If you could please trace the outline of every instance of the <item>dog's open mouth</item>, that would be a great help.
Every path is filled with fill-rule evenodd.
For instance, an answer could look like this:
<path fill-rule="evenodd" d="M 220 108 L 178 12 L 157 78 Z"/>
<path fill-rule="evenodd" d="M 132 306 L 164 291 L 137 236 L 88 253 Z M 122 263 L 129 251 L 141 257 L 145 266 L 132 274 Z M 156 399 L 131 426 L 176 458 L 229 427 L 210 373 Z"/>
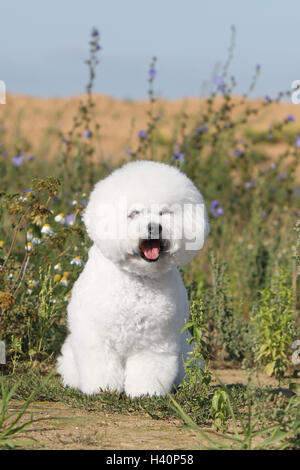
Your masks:
<path fill-rule="evenodd" d="M 161 251 L 163 251 L 164 246 L 161 239 L 146 239 L 141 241 L 140 246 L 140 250 L 142 258 L 149 262 L 154 262 L 158 260 L 160 255 Z"/>

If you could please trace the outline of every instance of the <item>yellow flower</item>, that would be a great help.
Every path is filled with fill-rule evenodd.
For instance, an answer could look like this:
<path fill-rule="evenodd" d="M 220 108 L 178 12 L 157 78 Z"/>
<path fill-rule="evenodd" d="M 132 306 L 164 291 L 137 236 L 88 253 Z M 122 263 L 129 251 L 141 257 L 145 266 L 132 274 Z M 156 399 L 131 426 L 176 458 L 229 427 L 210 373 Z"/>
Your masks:
<path fill-rule="evenodd" d="M 54 274 L 54 282 L 56 282 L 56 283 L 60 281 L 61 279 L 61 275 L 60 274 L 56 274 L 55 276 Z"/>
<path fill-rule="evenodd" d="M 0 240 L 0 248 L 1 250 L 4 246 L 5 242 L 2 240 Z"/>
<path fill-rule="evenodd" d="M 64 278 L 68 279 L 69 275 L 69 272 L 64 272 L 63 275 Z"/>

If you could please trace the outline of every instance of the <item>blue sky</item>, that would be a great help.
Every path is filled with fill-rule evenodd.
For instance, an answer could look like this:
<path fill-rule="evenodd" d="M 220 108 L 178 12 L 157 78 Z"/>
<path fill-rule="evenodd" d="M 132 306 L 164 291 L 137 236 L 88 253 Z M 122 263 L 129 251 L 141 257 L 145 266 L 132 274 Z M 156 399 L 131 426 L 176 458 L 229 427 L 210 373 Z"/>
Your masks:
<path fill-rule="evenodd" d="M 290 89 L 291 82 L 300 78 L 300 60 L 298 51 L 300 42 L 300 0 L 214 0 L 151 0 L 54 0 L 49 1 L 30 0 L 11 0 L 1 3 L 0 30 L 0 79 L 5 81 L 8 91 L 40 96 L 68 96 L 83 92 L 87 79 L 87 71 L 84 61 L 87 57 L 89 33 L 94 25 L 101 33 L 102 50 L 95 91 L 119 98 L 141 99 L 147 96 L 147 76 L 148 66 L 153 55 L 158 56 L 156 87 L 158 94 L 167 98 L 176 98 L 200 95 L 203 89 L 203 82 L 211 77 L 215 66 L 225 60 L 230 36 L 230 25 L 235 24 L 237 32 L 237 43 L 231 70 L 238 82 L 237 92 L 241 93 L 247 89 L 256 64 L 261 64 L 261 75 L 253 96 L 274 95 L 277 91 Z"/>

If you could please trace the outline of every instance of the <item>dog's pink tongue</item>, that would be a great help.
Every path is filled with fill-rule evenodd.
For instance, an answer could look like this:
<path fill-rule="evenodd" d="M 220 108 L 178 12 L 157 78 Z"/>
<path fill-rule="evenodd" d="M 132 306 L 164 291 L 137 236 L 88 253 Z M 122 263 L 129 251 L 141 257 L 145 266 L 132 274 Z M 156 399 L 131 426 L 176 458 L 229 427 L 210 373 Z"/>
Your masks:
<path fill-rule="evenodd" d="M 160 241 L 158 240 L 147 240 L 142 243 L 141 248 L 145 257 L 148 259 L 152 260 L 156 260 L 159 256 L 160 246 Z"/>

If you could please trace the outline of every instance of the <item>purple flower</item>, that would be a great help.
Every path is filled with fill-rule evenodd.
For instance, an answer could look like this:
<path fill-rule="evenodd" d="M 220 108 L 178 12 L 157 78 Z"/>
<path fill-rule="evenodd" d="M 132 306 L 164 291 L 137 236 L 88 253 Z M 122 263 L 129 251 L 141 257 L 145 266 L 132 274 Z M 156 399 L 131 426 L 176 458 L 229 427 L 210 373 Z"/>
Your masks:
<path fill-rule="evenodd" d="M 241 150 L 237 149 L 235 150 L 234 151 L 234 155 L 239 157 L 243 155 L 245 153 Z"/>
<path fill-rule="evenodd" d="M 246 190 L 247 189 L 251 189 L 253 187 L 253 183 L 251 182 L 246 182 L 245 185 Z"/>
<path fill-rule="evenodd" d="M 127 148 L 125 151 L 125 152 L 127 155 L 131 155 L 132 152 L 130 148 Z"/>
<path fill-rule="evenodd" d="M 84 198 L 83 197 L 80 201 L 80 204 L 84 207 L 86 207 L 87 203 L 86 199 Z"/>
<path fill-rule="evenodd" d="M 178 160 L 179 162 L 183 162 L 185 158 L 185 157 L 184 153 L 183 153 L 179 151 L 175 151 L 173 154 L 173 158 L 174 160 Z"/>
<path fill-rule="evenodd" d="M 300 148 L 300 136 L 297 136 L 295 144 L 297 148 Z"/>
<path fill-rule="evenodd" d="M 264 100 L 265 104 L 268 104 L 272 102 L 272 100 L 267 94 L 264 98 L 265 102 Z"/>
<path fill-rule="evenodd" d="M 227 122 L 225 125 L 225 128 L 231 128 L 233 124 L 231 122 Z"/>
<path fill-rule="evenodd" d="M 149 71 L 149 75 L 150 79 L 154 79 L 156 77 L 157 73 L 155 69 L 153 68 L 152 67 Z"/>
<path fill-rule="evenodd" d="M 285 180 L 287 176 L 286 172 L 281 172 L 278 176 L 278 181 L 281 181 Z"/>
<path fill-rule="evenodd" d="M 67 138 L 63 137 L 62 140 L 63 143 L 68 144 L 69 142 L 69 140 Z"/>
<path fill-rule="evenodd" d="M 147 137 L 147 131 L 143 130 L 140 130 L 138 133 L 138 137 L 141 139 L 145 140 Z"/>
<path fill-rule="evenodd" d="M 24 156 L 22 155 L 18 155 L 13 158 L 12 162 L 14 166 L 18 167 L 22 165 L 24 161 Z"/>
<path fill-rule="evenodd" d="M 95 37 L 99 36 L 99 34 L 98 30 L 94 27 L 91 32 L 91 34 L 94 38 Z"/>
<path fill-rule="evenodd" d="M 27 188 L 23 190 L 23 194 L 33 193 L 34 195 L 35 191 L 29 188 Z"/>
<path fill-rule="evenodd" d="M 67 226 L 73 225 L 75 218 L 75 214 L 73 213 L 69 214 L 66 217 L 65 222 Z"/>
<path fill-rule="evenodd" d="M 161 114 L 159 114 L 156 116 L 156 120 L 160 120 L 163 119 L 163 115 Z"/>
<path fill-rule="evenodd" d="M 217 75 L 216 77 L 215 75 L 214 82 L 217 87 L 217 89 L 223 93 L 225 90 L 225 86 L 223 78 L 221 76 Z"/>
<path fill-rule="evenodd" d="M 294 115 L 288 115 L 285 120 L 287 122 L 294 122 L 295 120 L 295 119 Z"/>
<path fill-rule="evenodd" d="M 203 125 L 199 128 L 195 129 L 195 133 L 200 134 L 200 133 L 204 133 L 208 131 L 208 127 L 205 125 Z"/>
<path fill-rule="evenodd" d="M 92 133 L 88 128 L 83 134 L 83 138 L 87 138 L 91 137 Z"/>
<path fill-rule="evenodd" d="M 224 210 L 222 206 L 220 206 L 220 204 L 219 200 L 213 200 L 210 206 L 211 215 L 212 213 L 213 217 L 217 218 L 223 215 L 224 214 Z"/>

